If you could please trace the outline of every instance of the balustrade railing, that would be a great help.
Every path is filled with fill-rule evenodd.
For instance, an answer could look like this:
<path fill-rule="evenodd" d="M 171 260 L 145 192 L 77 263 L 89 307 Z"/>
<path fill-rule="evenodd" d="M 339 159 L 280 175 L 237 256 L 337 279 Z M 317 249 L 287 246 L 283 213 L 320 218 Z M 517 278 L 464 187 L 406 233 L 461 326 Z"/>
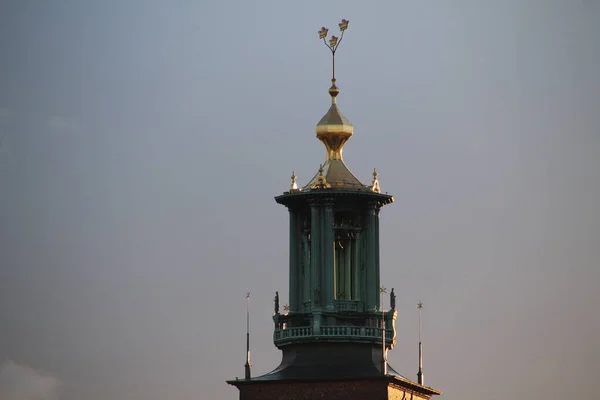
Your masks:
<path fill-rule="evenodd" d="M 277 341 L 294 338 L 325 337 L 357 337 L 380 338 L 382 337 L 382 329 L 380 328 L 359 327 L 347 326 L 321 326 L 319 334 L 314 334 L 312 327 L 301 327 L 278 329 L 274 330 L 274 340 Z M 393 340 L 393 331 L 387 328 L 385 334 L 387 340 Z"/>
<path fill-rule="evenodd" d="M 364 328 L 365 332 L 364 336 L 371 337 L 375 337 L 379 338 L 382 337 L 382 328 Z M 393 339 L 393 331 L 389 329 L 386 329 L 385 336 L 386 334 L 386 340 L 390 340 Z"/>
<path fill-rule="evenodd" d="M 312 333 L 313 332 L 312 327 L 294 327 L 296 328 L 276 329 L 274 332 L 274 339 L 277 340 L 289 338 L 308 337 L 313 336 Z"/>
<path fill-rule="evenodd" d="M 324 336 L 365 336 L 361 332 L 361 327 L 341 326 L 322 326 L 321 329 L 321 335 Z"/>

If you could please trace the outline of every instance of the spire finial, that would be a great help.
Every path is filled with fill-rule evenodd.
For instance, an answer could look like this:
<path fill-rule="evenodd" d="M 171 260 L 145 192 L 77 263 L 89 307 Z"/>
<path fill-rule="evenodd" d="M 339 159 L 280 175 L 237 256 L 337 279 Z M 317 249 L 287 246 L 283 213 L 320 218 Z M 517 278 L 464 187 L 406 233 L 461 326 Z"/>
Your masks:
<path fill-rule="evenodd" d="M 331 187 L 331 185 L 327 182 L 326 177 L 322 174 L 324 173 L 323 164 L 320 164 L 320 165 L 317 178 L 314 184 L 312 186 L 311 184 L 311 189 L 327 189 Z"/>
<path fill-rule="evenodd" d="M 344 33 L 348 27 L 349 21 L 345 19 L 341 19 L 343 20 L 338 24 L 341 34 L 339 38 L 333 35 L 329 38 L 328 42 L 326 38 L 328 33 L 328 29 L 326 27 L 322 27 L 318 32 L 320 38 L 330 50 L 332 54 L 332 85 L 329 90 L 329 93 L 332 98 L 332 104 L 336 104 L 336 97 L 340 91 L 339 90 L 336 85 L 335 70 L 335 54 L 343 38 Z"/>
<path fill-rule="evenodd" d="M 297 176 L 295 175 L 295 171 L 293 171 L 291 178 L 291 182 L 290 191 L 293 192 L 298 191 L 299 189 L 297 183 Z"/>
<path fill-rule="evenodd" d="M 373 174 L 373 179 L 371 187 L 371 190 L 376 193 L 380 193 L 380 185 L 378 179 L 378 174 L 375 168 L 374 167 Z"/>
<path fill-rule="evenodd" d="M 348 28 L 349 20 L 343 19 L 338 25 L 341 33 L 340 37 L 332 36 L 327 40 L 328 29 L 324 27 L 318 32 L 319 37 L 331 52 L 332 56 L 332 83 L 329 91 L 332 101 L 332 103 L 328 111 L 319 122 L 316 128 L 317 138 L 323 142 L 327 150 L 327 160 L 342 160 L 342 149 L 344 144 L 353 135 L 353 127 L 349 120 L 343 116 L 337 107 L 336 100 L 339 90 L 336 85 L 335 68 L 335 55 L 343 38 L 345 32 Z"/>
<path fill-rule="evenodd" d="M 246 348 L 246 353 L 245 374 L 245 379 L 251 379 L 251 373 L 250 352 L 249 329 L 249 307 L 250 295 L 250 291 L 246 292 L 247 314 L 247 330 L 246 337 L 247 335 Z"/>
<path fill-rule="evenodd" d="M 419 366 L 417 375 L 418 381 L 418 383 L 422 385 L 424 384 L 423 367 L 422 349 L 421 336 L 421 311 L 423 307 L 423 303 L 422 302 L 418 302 L 417 309 L 418 307 L 418 322 L 419 326 L 418 329 L 419 351 Z"/>

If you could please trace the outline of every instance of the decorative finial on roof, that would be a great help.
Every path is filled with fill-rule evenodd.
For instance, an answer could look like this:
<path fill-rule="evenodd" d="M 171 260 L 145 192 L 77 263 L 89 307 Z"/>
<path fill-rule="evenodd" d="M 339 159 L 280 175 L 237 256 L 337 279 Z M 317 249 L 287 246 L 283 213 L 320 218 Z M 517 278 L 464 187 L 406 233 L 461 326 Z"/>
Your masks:
<path fill-rule="evenodd" d="M 339 38 L 335 36 L 331 36 L 328 44 L 326 37 L 327 37 L 328 29 L 324 27 L 321 28 L 318 33 L 320 38 L 330 50 L 332 53 L 332 85 L 329 90 L 329 92 L 332 98 L 332 104 L 336 104 L 336 96 L 338 95 L 339 91 L 335 83 L 336 82 L 335 73 L 335 54 L 343 38 L 344 33 L 348 28 L 349 21 L 345 19 L 341 19 L 343 20 L 338 24 L 341 34 Z"/>
<path fill-rule="evenodd" d="M 323 175 L 324 171 L 322 163 L 319 169 L 317 178 L 315 182 L 311 187 L 311 189 L 324 189 L 331 188 L 331 184 L 327 183 L 325 176 Z"/>
<path fill-rule="evenodd" d="M 380 193 L 380 185 L 378 179 L 378 175 L 375 168 L 374 169 L 372 176 L 373 174 L 373 179 L 371 187 L 371 190 L 376 193 Z"/>
<path fill-rule="evenodd" d="M 295 175 L 295 171 L 293 171 L 293 173 L 291 177 L 291 181 L 290 192 L 293 192 L 301 190 L 298 188 L 297 181 L 297 176 Z"/>
<path fill-rule="evenodd" d="M 278 291 L 275 292 L 274 303 L 274 314 L 277 315 L 278 315 L 280 310 L 279 307 L 280 307 L 279 300 L 279 295 Z"/>

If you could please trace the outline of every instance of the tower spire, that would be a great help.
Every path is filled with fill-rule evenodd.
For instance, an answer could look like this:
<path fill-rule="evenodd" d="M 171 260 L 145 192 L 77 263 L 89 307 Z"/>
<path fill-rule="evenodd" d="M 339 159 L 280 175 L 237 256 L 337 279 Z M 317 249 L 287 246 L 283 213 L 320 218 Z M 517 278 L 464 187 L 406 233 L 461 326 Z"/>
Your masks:
<path fill-rule="evenodd" d="M 245 375 L 245 379 L 249 380 L 250 378 L 251 380 L 251 373 L 250 352 L 249 329 L 249 307 L 250 295 L 250 291 L 246 292 L 247 314 L 247 321 L 246 344 L 246 352 Z"/>
<path fill-rule="evenodd" d="M 336 99 L 340 89 L 336 86 L 335 69 L 335 55 L 343 38 L 344 32 L 348 29 L 349 20 L 344 19 L 338 24 L 341 34 L 339 38 L 333 35 L 327 40 L 328 29 L 323 27 L 318 32 L 320 38 L 331 52 L 332 56 L 332 73 L 331 86 L 329 89 L 332 104 L 326 115 L 321 119 L 317 125 L 316 133 L 318 138 L 325 144 L 327 151 L 327 160 L 342 160 L 342 149 L 344 144 L 353 135 L 353 127 L 349 120 L 341 114 L 336 105 Z"/>
<path fill-rule="evenodd" d="M 422 385 L 424 384 L 423 367 L 422 349 L 421 334 L 421 311 L 423 307 L 423 303 L 419 301 L 418 306 L 418 339 L 419 343 L 418 347 L 419 351 L 419 366 L 417 375 L 418 379 L 418 383 Z"/>
<path fill-rule="evenodd" d="M 332 55 L 332 64 L 323 66 L 331 69 L 328 111 L 316 124 L 316 135 L 326 148 L 327 157 L 310 180 L 300 188 L 294 171 L 284 193 L 275 197 L 276 202 L 286 207 L 289 220 L 288 304 L 280 302 L 279 292 L 275 292 L 273 316 L 273 343 L 282 352 L 281 363 L 268 373 L 250 378 L 227 381 L 239 389 L 240 399 L 259 398 L 263 400 L 283 399 L 288 393 L 298 398 L 371 398 L 378 400 L 393 398 L 429 399 L 440 392 L 401 375 L 390 365 L 387 355 L 396 345 L 396 320 L 398 316 L 395 291 L 383 287 L 380 251 L 380 212 L 383 207 L 394 202 L 394 196 L 381 192 L 377 172 L 373 169 L 373 181 L 363 183 L 353 175 L 342 158 L 343 147 L 353 134 L 353 125 L 341 113 L 336 102 L 339 92 L 336 82 L 335 56 L 350 22 L 341 20 L 338 37 L 329 37 L 327 28 L 318 29 L 319 41 L 323 40 Z M 246 370 L 249 378 L 249 344 Z M 345 385 L 344 380 L 350 380 L 357 384 Z M 388 309 L 383 308 L 389 294 Z"/>

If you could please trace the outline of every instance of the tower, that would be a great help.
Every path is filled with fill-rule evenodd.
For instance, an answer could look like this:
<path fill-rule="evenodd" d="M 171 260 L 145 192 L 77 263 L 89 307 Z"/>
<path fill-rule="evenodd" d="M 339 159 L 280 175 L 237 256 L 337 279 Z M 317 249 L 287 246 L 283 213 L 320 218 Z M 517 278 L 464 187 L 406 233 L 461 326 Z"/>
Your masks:
<path fill-rule="evenodd" d="M 316 136 L 325 146 L 326 158 L 312 179 L 304 187 L 299 187 L 294 172 L 289 190 L 274 198 L 276 202 L 286 207 L 289 213 L 289 306 L 280 314 L 278 292 L 275 299 L 273 344 L 283 352 L 281 365 L 265 375 L 227 382 L 239 388 L 241 400 L 337 399 L 427 399 L 441 392 L 403 377 L 387 364 L 387 353 L 396 343 L 396 315 L 394 290 L 390 293 L 390 310 L 384 311 L 383 298 L 387 293 L 380 283 L 379 234 L 379 210 L 394 201 L 393 196 L 381 193 L 376 170 L 371 184 L 365 185 L 349 170 L 342 157 L 343 147 L 353 134 L 353 126 L 337 107 L 338 88 L 335 77 L 335 53 L 348 26 L 347 19 L 339 24 L 341 38 L 333 36 L 327 41 L 327 28 L 322 28 L 318 34 L 332 52 L 333 72 L 330 89 L 331 105 L 316 127 Z"/>

